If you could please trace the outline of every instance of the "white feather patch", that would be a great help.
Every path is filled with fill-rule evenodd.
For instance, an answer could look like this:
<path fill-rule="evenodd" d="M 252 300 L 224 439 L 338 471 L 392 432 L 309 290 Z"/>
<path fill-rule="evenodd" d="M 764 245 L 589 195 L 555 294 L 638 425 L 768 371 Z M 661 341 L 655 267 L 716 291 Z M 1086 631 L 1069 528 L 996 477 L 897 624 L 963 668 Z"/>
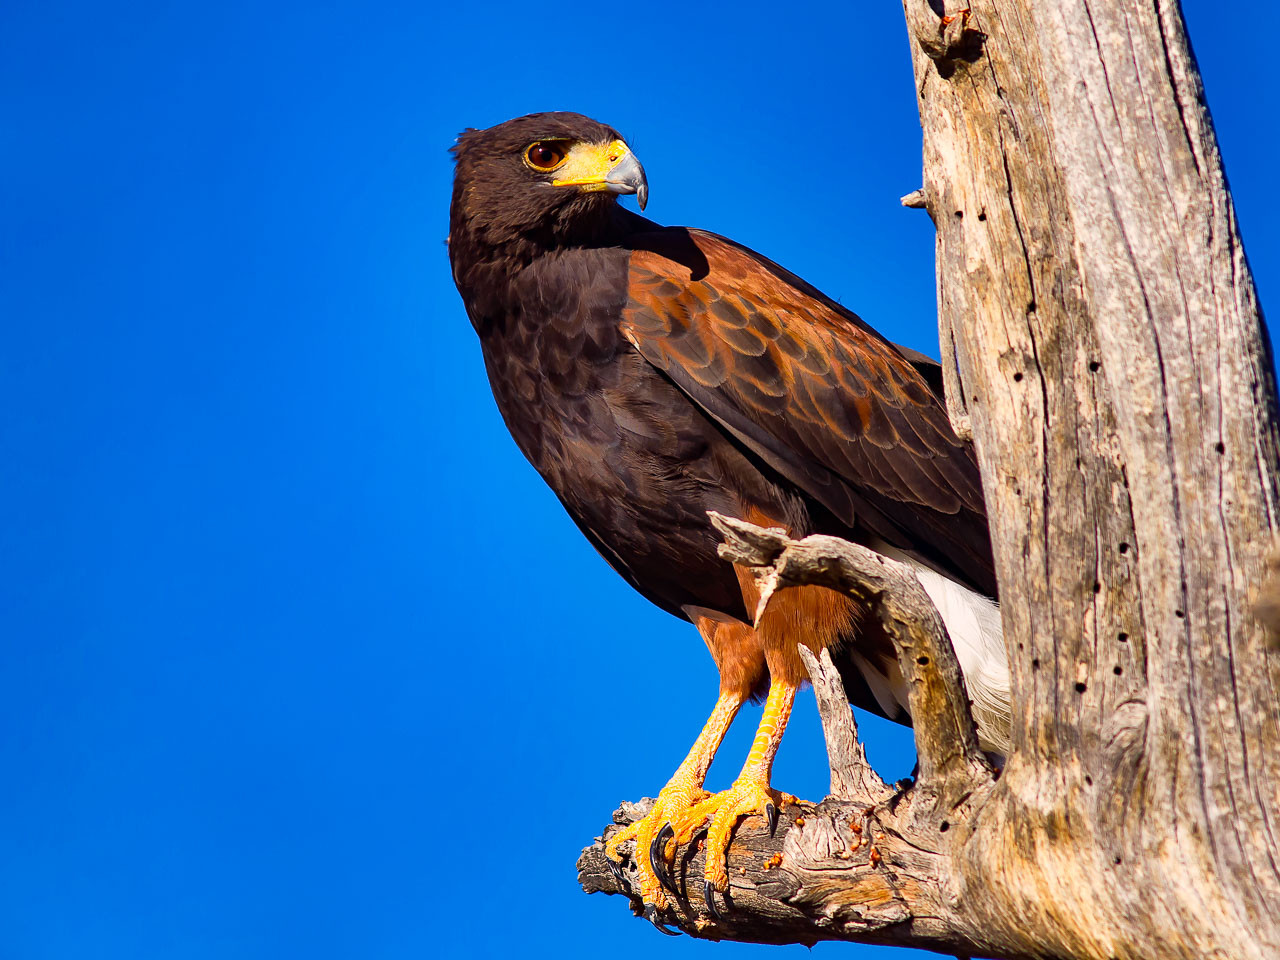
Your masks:
<path fill-rule="evenodd" d="M 980 744 L 983 749 L 1007 756 L 1011 749 L 1009 734 L 1011 724 L 1010 679 L 999 608 L 995 601 L 934 571 L 909 554 L 882 542 L 873 546 L 879 553 L 910 565 L 941 616 L 956 652 L 972 707 Z"/>

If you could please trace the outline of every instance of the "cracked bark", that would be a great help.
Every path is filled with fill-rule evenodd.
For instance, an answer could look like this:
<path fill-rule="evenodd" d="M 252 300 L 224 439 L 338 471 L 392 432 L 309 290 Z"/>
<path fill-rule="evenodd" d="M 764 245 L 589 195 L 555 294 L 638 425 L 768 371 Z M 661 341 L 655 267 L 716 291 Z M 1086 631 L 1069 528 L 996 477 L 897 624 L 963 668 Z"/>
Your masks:
<path fill-rule="evenodd" d="M 1271 357 L 1201 87 L 1176 3 L 1129 0 L 973 2 L 966 14 L 960 4 L 905 0 L 924 139 L 923 200 L 936 226 L 940 338 L 949 412 L 959 433 L 973 436 L 983 473 L 1014 686 L 1012 755 L 998 780 L 972 753 L 948 700 L 950 657 L 911 655 L 912 644 L 946 642 L 929 615 L 910 606 L 910 584 L 874 589 L 866 559 L 831 541 L 754 548 L 776 577 L 831 579 L 898 624 L 900 662 L 938 697 L 913 705 L 922 762 L 920 781 L 897 793 L 866 776 L 848 747 L 832 743 L 833 797 L 817 807 L 788 811 L 777 837 L 756 836 L 748 820 L 730 851 L 736 907 L 725 924 L 713 924 L 692 905 L 676 922 L 698 935 L 779 942 L 848 939 L 1002 957 L 1272 957 L 1280 955 L 1280 615 L 1267 558 L 1276 532 L 1277 429 Z M 585 887 L 618 891 L 608 876 L 589 848 L 580 864 Z M 702 854 L 691 849 L 681 869 L 697 878 Z M 819 673 L 826 721 L 835 692 Z"/>

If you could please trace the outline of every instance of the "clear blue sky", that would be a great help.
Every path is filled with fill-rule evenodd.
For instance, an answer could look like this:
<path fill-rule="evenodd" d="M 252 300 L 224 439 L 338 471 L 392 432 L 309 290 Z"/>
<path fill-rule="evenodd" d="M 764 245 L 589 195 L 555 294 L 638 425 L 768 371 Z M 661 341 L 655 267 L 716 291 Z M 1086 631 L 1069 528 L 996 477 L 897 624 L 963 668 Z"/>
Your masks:
<path fill-rule="evenodd" d="M 761 250 L 851 306 L 891 337 L 936 354 L 932 234 L 927 216 L 896 201 L 919 184 L 919 133 L 901 11 L 896 4 L 752 5 L 706 14 L 693 4 L 75 4 L 9 2 L 0 18 L 0 742 L 0 958 L 308 958 L 764 956 L 765 948 L 668 940 L 629 916 L 623 900 L 579 893 L 573 861 L 620 800 L 657 792 L 699 728 L 714 696 L 716 674 L 695 632 L 636 598 L 591 550 L 508 440 L 445 260 L 451 143 L 457 131 L 537 110 L 577 109 L 623 130 L 648 169 L 654 219 L 708 227 Z M 1276 107 L 1269 98 L 1272 31 L 1257 29 L 1256 6 L 1195 0 L 1186 9 L 1264 303 L 1280 268 L 1275 202 Z M 807 694 L 777 763 L 777 785 L 817 799 L 826 789 L 825 754 Z M 872 758 L 892 777 L 913 765 L 908 731 L 868 722 Z M 745 715 L 727 743 L 712 783 L 726 785 L 740 764 L 755 716 Z M 622 740 L 614 719 L 647 703 L 648 739 Z M 820 944 L 819 956 L 910 957 L 905 952 Z M 650 651 L 628 669 L 617 651 Z M 508 550 L 517 522 L 525 552 Z"/>

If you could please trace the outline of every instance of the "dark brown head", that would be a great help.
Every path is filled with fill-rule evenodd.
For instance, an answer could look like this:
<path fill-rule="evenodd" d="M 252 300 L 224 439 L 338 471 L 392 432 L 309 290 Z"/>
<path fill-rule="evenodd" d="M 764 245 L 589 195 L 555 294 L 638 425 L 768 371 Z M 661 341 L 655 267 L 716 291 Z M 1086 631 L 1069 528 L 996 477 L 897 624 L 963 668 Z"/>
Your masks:
<path fill-rule="evenodd" d="M 647 184 L 642 166 L 616 130 L 578 113 L 552 112 L 523 116 L 484 130 L 464 130 L 453 149 L 456 165 L 451 214 L 451 247 L 460 244 L 500 251 L 530 245 L 545 247 L 585 240 L 608 218 L 619 194 L 636 194 L 642 209 L 647 199 Z"/>

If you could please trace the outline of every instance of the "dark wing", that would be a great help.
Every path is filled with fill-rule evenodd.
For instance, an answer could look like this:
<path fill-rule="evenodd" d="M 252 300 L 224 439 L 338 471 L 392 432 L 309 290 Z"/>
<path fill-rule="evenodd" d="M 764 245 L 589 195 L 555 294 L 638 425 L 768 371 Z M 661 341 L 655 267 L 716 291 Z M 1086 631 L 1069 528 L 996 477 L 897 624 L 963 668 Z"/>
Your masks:
<path fill-rule="evenodd" d="M 645 359 L 665 374 L 747 448 L 853 529 L 855 524 L 897 546 L 917 552 L 948 573 L 994 596 L 995 584 L 980 478 L 971 448 L 954 435 L 941 402 L 915 364 L 932 363 L 916 353 L 914 362 L 854 315 L 764 257 L 715 235 L 673 228 L 637 236 L 631 244 L 628 299 L 621 330 Z"/>

